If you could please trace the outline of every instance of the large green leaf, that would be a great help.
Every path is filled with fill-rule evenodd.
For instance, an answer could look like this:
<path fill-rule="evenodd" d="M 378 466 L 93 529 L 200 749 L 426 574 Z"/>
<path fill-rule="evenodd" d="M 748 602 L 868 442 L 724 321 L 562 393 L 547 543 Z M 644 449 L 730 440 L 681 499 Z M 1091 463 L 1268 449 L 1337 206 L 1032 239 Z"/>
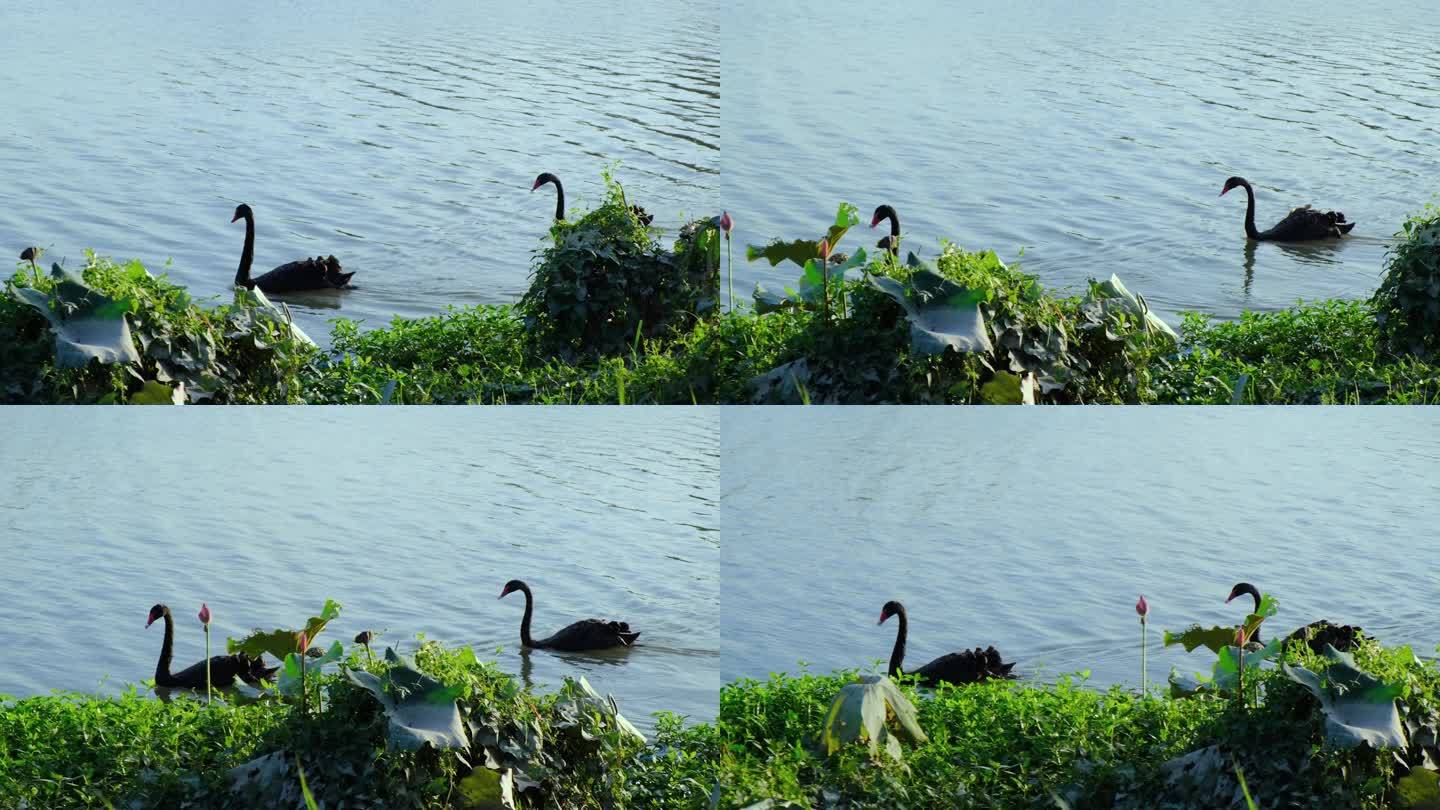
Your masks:
<path fill-rule="evenodd" d="M 899 759 L 901 755 L 900 740 L 890 731 L 887 721 L 892 714 L 898 723 L 899 733 L 913 742 L 924 743 L 928 739 L 918 724 L 917 710 L 888 676 L 860 676 L 856 682 L 843 686 L 828 711 L 822 735 L 822 744 L 827 754 L 834 754 L 842 747 L 858 739 L 866 740 L 872 757 L 877 755 L 881 744 L 890 756 Z"/>
<path fill-rule="evenodd" d="M 9 291 L 18 300 L 30 306 L 47 319 L 55 336 L 55 364 L 59 368 L 82 367 L 94 359 L 104 364 L 139 363 L 140 357 L 134 345 L 126 315 L 132 307 L 132 301 L 114 299 L 88 287 L 81 278 L 55 264 L 51 270 L 56 282 L 52 293 L 48 294 L 32 288 L 9 285 Z"/>
<path fill-rule="evenodd" d="M 1199 624 L 1194 624 L 1179 633 L 1173 633 L 1167 630 L 1163 634 L 1163 646 L 1182 645 L 1186 652 L 1191 652 L 1202 646 L 1216 653 L 1234 643 L 1237 628 L 1233 626 L 1226 627 L 1218 626 L 1203 628 Z"/>
<path fill-rule="evenodd" d="M 1304 686 L 1316 696 L 1326 717 L 1326 735 L 1329 742 L 1341 748 L 1355 747 L 1367 742 L 1375 748 L 1389 747 L 1404 748 L 1406 741 L 1396 702 L 1403 690 L 1402 685 L 1386 683 L 1358 668 L 1351 656 L 1327 644 L 1323 655 L 1333 663 L 1322 673 L 1315 673 L 1304 667 L 1282 664 L 1282 670 L 1287 677 Z"/>
<path fill-rule="evenodd" d="M 871 283 L 898 303 L 904 309 L 911 324 L 912 350 L 921 355 L 939 355 L 950 349 L 959 352 L 990 353 L 992 347 L 978 304 L 985 297 L 982 291 L 968 289 L 930 270 L 919 270 L 910 278 L 908 286 L 888 277 L 872 276 Z"/>
<path fill-rule="evenodd" d="M 789 261 L 803 267 L 809 260 L 819 257 L 821 239 L 809 240 L 776 241 L 764 246 L 746 246 L 746 261 L 768 260 L 773 267 L 784 261 Z M 858 209 L 850 203 L 840 203 L 834 223 L 830 226 L 822 239 L 827 240 L 832 251 L 850 228 L 860 223 Z"/>
<path fill-rule="evenodd" d="M 282 666 L 278 675 L 277 687 L 280 693 L 287 696 L 295 696 L 300 694 L 302 681 L 301 654 L 292 652 L 283 657 Z M 344 650 L 341 642 L 335 641 L 327 652 L 318 658 L 307 658 L 303 664 L 310 678 L 316 677 L 324 665 L 334 663 L 344 658 Z"/>
<path fill-rule="evenodd" d="M 447 686 L 420 671 L 411 659 L 400 656 L 391 648 L 387 648 L 385 658 L 393 666 L 380 677 L 362 670 L 347 670 L 346 675 L 352 682 L 371 692 L 382 705 L 389 719 L 388 747 L 400 750 L 416 750 L 428 743 L 436 748 L 467 748 L 468 744 L 457 700 L 464 688 Z"/>
<path fill-rule="evenodd" d="M 803 305 L 819 306 L 822 301 L 827 282 L 821 271 L 821 262 L 817 257 L 803 261 L 803 273 L 794 285 L 785 287 L 782 291 L 776 290 L 761 282 L 757 282 L 753 294 L 756 312 L 760 314 Z M 863 247 L 841 264 L 829 263 L 828 282 L 833 292 L 835 285 L 845 282 L 862 280 L 865 276 L 863 268 L 869 261 Z"/>
<path fill-rule="evenodd" d="M 256 630 L 240 640 L 227 639 L 227 651 L 231 653 L 243 652 L 257 658 L 262 654 L 268 654 L 283 661 L 287 655 L 297 651 L 297 640 L 300 630 L 290 629 L 276 629 L 269 631 Z M 328 598 L 319 616 L 314 616 L 307 620 L 303 628 L 309 641 L 313 643 L 329 622 L 336 618 L 340 612 L 342 605 Z"/>

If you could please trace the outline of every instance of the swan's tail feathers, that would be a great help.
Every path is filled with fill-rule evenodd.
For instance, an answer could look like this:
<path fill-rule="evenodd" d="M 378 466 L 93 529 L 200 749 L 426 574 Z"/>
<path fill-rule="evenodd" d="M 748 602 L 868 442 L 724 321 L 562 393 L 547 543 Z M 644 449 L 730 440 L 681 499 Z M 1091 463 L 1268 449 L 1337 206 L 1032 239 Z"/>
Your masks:
<path fill-rule="evenodd" d="M 1347 222 L 1343 221 L 1343 214 L 1341 217 L 1341 221 L 1337 223 L 1337 228 L 1342 235 L 1350 233 L 1355 226 L 1356 222 Z"/>
<path fill-rule="evenodd" d="M 625 646 L 633 646 L 641 633 L 637 631 L 635 632 L 621 632 L 617 634 L 621 642 Z"/>

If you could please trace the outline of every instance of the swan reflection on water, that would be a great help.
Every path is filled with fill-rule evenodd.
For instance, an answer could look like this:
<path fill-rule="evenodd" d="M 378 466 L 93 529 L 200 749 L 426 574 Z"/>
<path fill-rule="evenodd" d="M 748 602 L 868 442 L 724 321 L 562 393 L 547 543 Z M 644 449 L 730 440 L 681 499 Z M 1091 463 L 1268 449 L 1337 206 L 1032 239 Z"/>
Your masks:
<path fill-rule="evenodd" d="M 1349 242 L 1360 241 L 1354 237 L 1345 239 L 1335 238 L 1305 242 L 1270 242 L 1266 244 L 1266 250 L 1276 249 L 1287 255 L 1287 257 L 1301 264 L 1319 267 L 1337 268 L 1344 264 L 1339 255 Z M 1243 255 L 1244 280 L 1243 287 L 1245 295 L 1249 297 L 1253 283 L 1257 252 L 1261 243 L 1253 239 L 1247 239 L 1244 244 Z"/>

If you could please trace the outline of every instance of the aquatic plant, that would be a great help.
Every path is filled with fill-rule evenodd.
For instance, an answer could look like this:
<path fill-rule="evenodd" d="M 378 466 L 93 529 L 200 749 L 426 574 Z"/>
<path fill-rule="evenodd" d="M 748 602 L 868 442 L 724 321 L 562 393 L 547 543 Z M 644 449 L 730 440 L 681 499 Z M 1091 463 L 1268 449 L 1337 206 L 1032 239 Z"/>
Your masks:
<path fill-rule="evenodd" d="M 198 616 L 204 630 L 205 642 L 206 691 L 206 699 L 207 703 L 211 702 L 213 689 L 212 684 L 211 671 L 210 628 L 211 614 L 206 603 L 202 603 Z"/>
<path fill-rule="evenodd" d="M 833 755 L 846 745 L 857 740 L 864 740 L 872 757 L 877 756 L 882 747 L 891 758 L 898 760 L 902 757 L 900 736 L 921 744 L 928 739 L 916 720 L 916 708 L 888 676 L 860 676 L 840 689 L 826 714 L 819 742 L 827 754 Z M 890 732 L 888 724 L 890 717 L 896 721 L 899 734 Z"/>
<path fill-rule="evenodd" d="M 1142 692 L 1148 698 L 1147 644 L 1147 620 L 1149 609 L 1147 601 L 1142 593 L 1135 605 L 1135 609 L 1139 617 L 1141 628 L 1141 658 Z"/>
<path fill-rule="evenodd" d="M 733 221 L 727 211 L 722 211 L 719 226 L 724 236 L 727 255 L 727 296 L 730 302 L 730 312 L 734 311 L 735 302 L 733 286 L 733 261 L 731 235 L 733 227 Z"/>

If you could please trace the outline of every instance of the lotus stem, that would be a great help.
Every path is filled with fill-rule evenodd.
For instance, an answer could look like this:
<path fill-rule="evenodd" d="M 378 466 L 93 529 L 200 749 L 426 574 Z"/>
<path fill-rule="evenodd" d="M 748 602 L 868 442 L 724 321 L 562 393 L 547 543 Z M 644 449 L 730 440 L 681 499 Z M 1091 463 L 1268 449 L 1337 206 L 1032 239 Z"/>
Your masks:
<path fill-rule="evenodd" d="M 1141 653 L 1142 675 L 1142 691 L 1144 696 L 1148 699 L 1147 642 L 1147 629 L 1148 627 L 1146 617 L 1142 616 L 1140 621 L 1142 633 Z"/>
<path fill-rule="evenodd" d="M 730 236 L 727 232 L 725 235 L 727 260 L 727 287 L 730 306 L 730 312 L 733 314 L 735 310 L 735 299 L 733 289 L 733 247 L 731 241 Z"/>
<path fill-rule="evenodd" d="M 1237 648 L 1239 653 L 1238 658 L 1238 688 L 1240 701 L 1242 710 L 1248 710 L 1248 702 L 1245 689 L 1245 652 L 1243 643 Z"/>
<path fill-rule="evenodd" d="M 206 689 L 207 705 L 211 703 L 212 699 L 212 691 L 210 639 L 209 624 L 203 625 L 205 637 L 205 653 L 206 681 L 207 687 Z"/>

